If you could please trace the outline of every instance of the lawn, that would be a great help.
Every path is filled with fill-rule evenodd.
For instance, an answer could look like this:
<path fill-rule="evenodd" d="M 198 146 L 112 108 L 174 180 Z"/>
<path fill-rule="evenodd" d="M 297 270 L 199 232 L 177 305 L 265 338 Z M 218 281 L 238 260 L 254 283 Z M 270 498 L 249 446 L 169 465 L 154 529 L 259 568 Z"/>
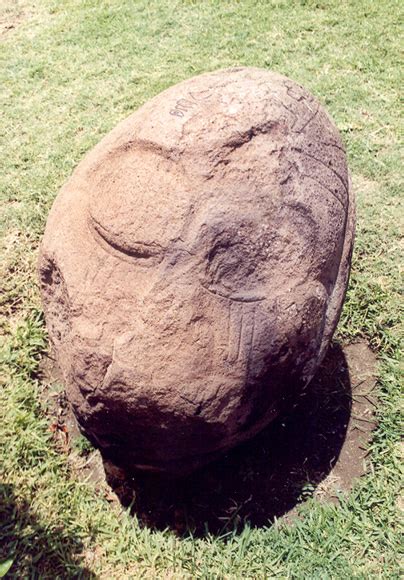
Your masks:
<path fill-rule="evenodd" d="M 1 287 L 2 388 L 0 394 L 0 518 L 1 522 L 0 577 L 9 569 L 9 578 L 371 578 L 400 578 L 400 483 L 400 335 L 402 327 L 400 311 L 402 206 L 399 138 L 400 134 L 400 54 L 404 9 L 400 0 L 280 0 L 274 1 L 187 0 L 2 0 L 0 7 L 0 130 L 1 138 L 0 177 L 2 246 Z M 241 64 L 276 70 L 300 82 L 322 101 L 340 129 L 347 151 L 358 207 L 357 238 L 349 291 L 336 338 L 342 345 L 364 339 L 378 356 L 377 426 L 368 452 L 368 474 L 357 480 L 352 491 L 341 495 L 338 503 L 325 503 L 311 496 L 299 505 L 299 517 L 290 522 L 281 519 L 260 527 L 251 526 L 193 537 L 191 531 L 180 536 L 171 530 L 153 531 L 75 475 L 49 429 L 50 421 L 44 407 L 38 368 L 47 343 L 36 277 L 37 251 L 49 210 L 58 190 L 87 151 L 114 126 L 152 96 L 176 82 L 202 72 Z"/>

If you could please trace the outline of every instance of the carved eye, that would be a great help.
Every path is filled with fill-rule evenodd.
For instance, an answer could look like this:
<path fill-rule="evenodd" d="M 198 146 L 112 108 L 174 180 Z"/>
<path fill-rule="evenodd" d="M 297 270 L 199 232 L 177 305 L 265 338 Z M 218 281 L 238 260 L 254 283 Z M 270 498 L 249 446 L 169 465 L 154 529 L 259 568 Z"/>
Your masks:
<path fill-rule="evenodd" d="M 258 217 L 247 219 L 238 224 L 218 222 L 206 226 L 204 239 L 205 255 L 205 269 L 202 285 L 211 292 L 230 299 L 244 301 L 264 300 L 269 294 L 285 291 L 293 285 L 302 283 L 313 268 L 313 251 L 316 246 L 316 226 L 308 210 L 299 206 L 285 206 L 272 216 L 271 223 L 266 222 Z"/>
<path fill-rule="evenodd" d="M 263 265 L 265 268 L 266 254 L 270 241 L 267 237 L 261 237 L 261 241 L 255 239 L 248 224 L 241 224 L 237 226 L 224 229 L 220 228 L 219 234 L 212 236 L 206 256 L 204 280 L 203 284 L 206 289 L 218 295 L 236 300 L 245 301 L 261 300 L 265 297 L 262 292 L 263 282 Z"/>
<path fill-rule="evenodd" d="M 108 252 L 113 253 L 120 259 L 133 261 L 144 266 L 152 266 L 160 262 L 164 257 L 165 251 L 176 238 L 183 227 L 190 202 L 190 189 L 187 184 L 187 179 L 177 164 L 152 144 L 138 140 L 124 148 L 120 147 L 111 150 L 107 162 L 97 168 L 88 205 L 88 223 L 90 231 L 94 237 Z"/>
<path fill-rule="evenodd" d="M 108 252 L 116 254 L 119 259 L 124 260 L 128 260 L 135 259 L 145 265 L 151 266 L 159 263 L 163 258 L 165 249 L 159 244 L 155 242 L 144 243 L 132 241 L 129 243 L 115 235 L 89 216 L 88 223 L 89 229 L 96 241 L 105 248 Z"/>
<path fill-rule="evenodd" d="M 220 244 L 214 247 L 208 258 L 207 271 L 209 277 L 214 285 L 220 284 L 231 292 L 236 291 L 247 284 L 249 276 L 253 274 L 257 266 L 256 256 L 251 255 L 246 244 L 235 243 L 227 246 Z"/>

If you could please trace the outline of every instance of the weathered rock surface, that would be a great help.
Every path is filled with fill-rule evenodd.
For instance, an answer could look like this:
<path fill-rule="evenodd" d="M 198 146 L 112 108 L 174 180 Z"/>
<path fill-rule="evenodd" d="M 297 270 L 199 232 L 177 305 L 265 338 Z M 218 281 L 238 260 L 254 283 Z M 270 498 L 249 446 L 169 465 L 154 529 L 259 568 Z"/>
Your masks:
<path fill-rule="evenodd" d="M 285 402 L 298 396 L 317 370 L 336 326 L 346 290 L 354 232 L 354 208 L 344 149 L 336 128 L 317 100 L 298 84 L 275 73 L 252 68 L 237 68 L 194 77 L 163 92 L 121 123 L 88 154 L 59 193 L 49 217 L 40 255 L 39 270 L 47 326 L 66 382 L 68 394 L 81 428 L 106 456 L 122 466 L 179 473 L 189 471 L 232 446 L 254 435 L 278 414 Z"/>

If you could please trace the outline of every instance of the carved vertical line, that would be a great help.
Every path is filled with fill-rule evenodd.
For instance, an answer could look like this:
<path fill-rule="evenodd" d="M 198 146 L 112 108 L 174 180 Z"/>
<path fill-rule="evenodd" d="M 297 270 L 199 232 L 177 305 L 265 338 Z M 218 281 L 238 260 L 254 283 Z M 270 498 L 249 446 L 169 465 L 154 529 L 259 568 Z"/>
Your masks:
<path fill-rule="evenodd" d="M 239 320 L 237 337 L 236 358 L 237 362 L 240 359 L 242 347 L 242 337 L 244 333 L 243 331 L 244 327 L 244 310 L 245 306 L 244 303 L 241 303 L 240 306 L 241 313 L 239 313 Z"/>
<path fill-rule="evenodd" d="M 227 327 L 227 353 L 226 358 L 229 362 L 230 361 L 230 357 L 231 339 L 230 332 L 231 334 L 231 316 L 232 302 L 228 300 L 228 306 Z"/>
<path fill-rule="evenodd" d="M 256 309 L 257 308 L 253 307 L 250 312 L 251 316 L 251 323 L 249 327 L 249 331 L 248 338 L 246 342 L 246 383 L 249 379 L 250 373 L 251 361 L 254 345 L 255 337 L 256 315 Z"/>
<path fill-rule="evenodd" d="M 241 336 L 242 332 L 243 324 L 243 304 L 241 303 L 239 304 L 231 301 L 229 309 L 229 330 L 228 357 L 228 361 L 232 363 L 236 362 L 240 355 Z"/>

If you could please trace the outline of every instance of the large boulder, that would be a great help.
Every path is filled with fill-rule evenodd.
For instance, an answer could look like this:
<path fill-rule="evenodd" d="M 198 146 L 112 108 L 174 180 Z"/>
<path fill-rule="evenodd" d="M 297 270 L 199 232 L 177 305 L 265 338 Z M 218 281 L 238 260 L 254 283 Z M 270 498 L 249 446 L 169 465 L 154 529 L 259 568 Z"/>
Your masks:
<path fill-rule="evenodd" d="M 107 458 L 129 469 L 147 469 L 177 474 L 189 471 L 260 431 L 281 411 L 284 405 L 301 394 L 321 362 L 339 318 L 347 284 L 354 231 L 354 208 L 344 149 L 338 131 L 318 101 L 301 86 L 279 74 L 254 68 L 235 68 L 197 76 L 159 94 L 111 131 L 84 159 L 59 194 L 50 213 L 40 255 L 39 271 L 47 328 L 66 382 L 68 395 L 82 430 Z"/>

